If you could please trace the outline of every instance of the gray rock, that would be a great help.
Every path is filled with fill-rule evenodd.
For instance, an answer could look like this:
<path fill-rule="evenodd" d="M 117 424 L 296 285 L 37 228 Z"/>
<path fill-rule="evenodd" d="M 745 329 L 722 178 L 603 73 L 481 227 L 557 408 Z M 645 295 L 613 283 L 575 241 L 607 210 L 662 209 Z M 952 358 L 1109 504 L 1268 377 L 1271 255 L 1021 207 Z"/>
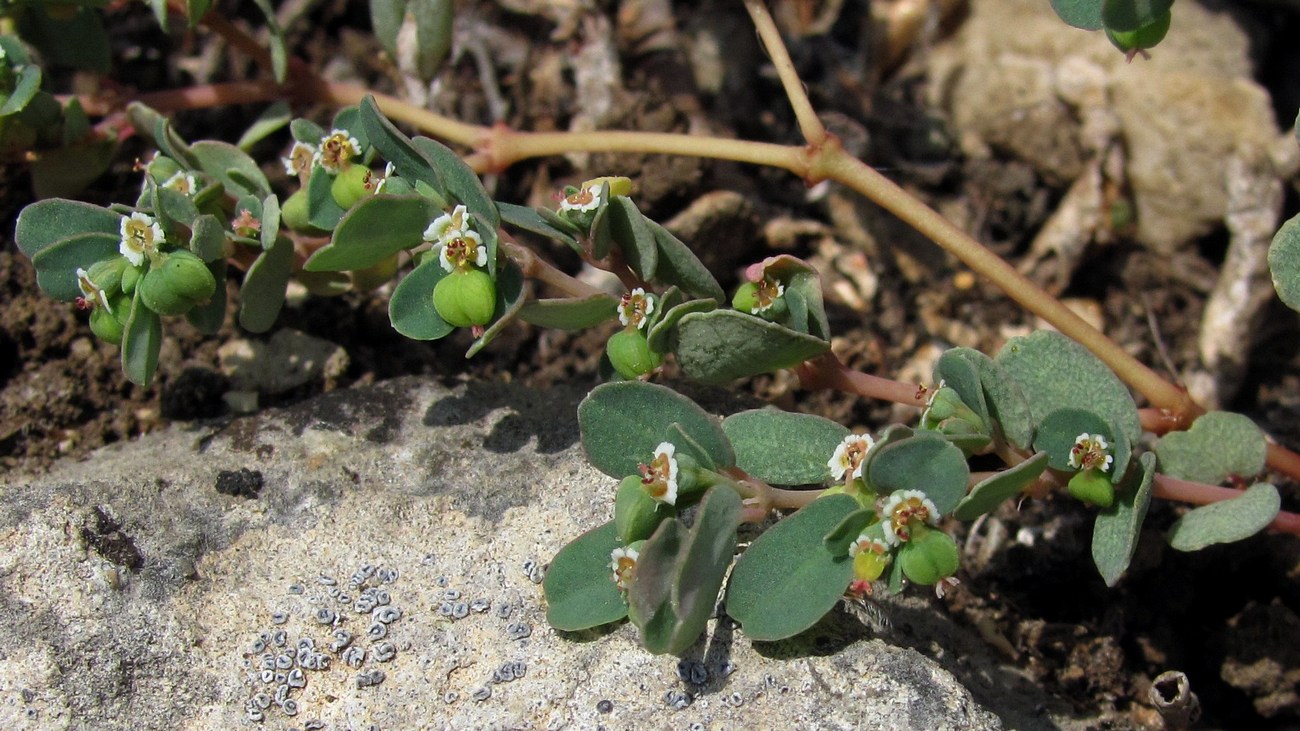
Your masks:
<path fill-rule="evenodd" d="M 542 587 L 529 578 L 569 540 L 610 517 L 615 481 L 596 472 L 582 460 L 573 413 L 582 391 L 556 388 L 543 394 L 504 386 L 469 385 L 451 393 L 429 381 L 400 379 L 370 387 L 341 391 L 211 428 L 181 425 L 97 452 L 84 462 L 60 463 L 47 475 L 10 479 L 0 496 L 0 727 L 8 729 L 228 729 L 256 727 L 363 728 L 758 728 L 983 729 L 1048 727 L 1047 698 L 1013 672 L 992 662 L 979 644 L 918 597 L 878 607 L 893 624 L 880 635 L 841 609 L 812 631 L 790 642 L 755 645 L 726 620 L 712 622 L 710 638 L 688 651 L 685 660 L 702 664 L 679 679 L 678 660 L 640 651 L 631 625 L 568 638 L 546 625 Z M 219 494 L 214 487 L 219 471 L 259 470 L 265 484 L 255 497 Z M 386 631 L 372 639 L 365 633 L 382 607 Z"/>

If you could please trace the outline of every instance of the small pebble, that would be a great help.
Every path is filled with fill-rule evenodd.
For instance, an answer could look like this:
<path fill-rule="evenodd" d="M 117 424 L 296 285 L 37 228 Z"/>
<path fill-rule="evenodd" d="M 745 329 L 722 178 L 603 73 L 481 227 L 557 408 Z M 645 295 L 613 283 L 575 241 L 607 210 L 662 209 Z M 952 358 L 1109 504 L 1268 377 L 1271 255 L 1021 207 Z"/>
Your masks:
<path fill-rule="evenodd" d="M 476 613 L 485 613 L 490 607 L 490 600 L 483 598 L 477 598 L 470 602 L 469 607 L 470 610 Z"/>
<path fill-rule="evenodd" d="M 287 684 L 293 688 L 303 688 L 306 684 L 306 678 L 301 668 L 293 668 L 287 675 Z"/>
<path fill-rule="evenodd" d="M 261 639 L 257 639 L 253 644 L 251 649 L 253 654 L 258 654 L 263 652 L 266 648 L 266 642 Z"/>
<path fill-rule="evenodd" d="M 457 589 L 448 589 L 443 592 L 443 599 L 449 601 L 455 601 L 461 599 L 461 592 Z"/>
<path fill-rule="evenodd" d="M 521 640 L 531 636 L 531 626 L 526 623 L 520 622 L 510 624 L 507 629 L 508 636 L 513 640 Z"/>
<path fill-rule="evenodd" d="M 294 666 L 294 658 L 288 654 L 281 654 L 275 658 L 275 665 L 277 669 L 286 670 Z"/>
<path fill-rule="evenodd" d="M 469 612 L 469 605 L 464 602 L 456 602 L 452 609 L 452 616 L 456 619 L 461 619 L 467 616 Z"/>
<path fill-rule="evenodd" d="M 287 645 L 287 633 L 283 630 L 279 630 L 274 633 L 272 640 L 275 645 L 282 648 Z"/>
<path fill-rule="evenodd" d="M 455 691 L 447 691 L 443 697 L 444 703 L 449 704 L 453 703 L 459 699 L 459 694 Z"/>
<path fill-rule="evenodd" d="M 512 616 L 513 610 L 513 606 L 507 603 L 497 604 L 496 617 L 503 619 L 508 619 Z"/>
<path fill-rule="evenodd" d="M 247 715 L 250 721 L 255 722 L 261 722 L 265 719 L 265 715 L 262 710 L 250 706 L 247 710 Z"/>
<path fill-rule="evenodd" d="M 333 652 L 338 653 L 347 648 L 351 643 L 353 638 L 350 632 L 341 629 L 335 631 L 333 635 L 334 639 L 330 644 L 330 648 Z"/>
<path fill-rule="evenodd" d="M 376 571 L 376 577 L 380 583 L 387 584 L 393 584 L 398 578 L 398 573 L 396 569 L 381 568 Z"/>
<path fill-rule="evenodd" d="M 485 685 L 478 688 L 471 695 L 472 699 L 478 702 L 485 701 L 491 697 L 492 693 L 490 686 Z"/>
<path fill-rule="evenodd" d="M 443 588 L 447 587 L 449 585 L 449 581 L 446 576 L 439 576 L 435 581 L 435 583 L 438 587 Z"/>
<path fill-rule="evenodd" d="M 296 716 L 299 711 L 298 706 L 296 701 L 291 699 L 287 699 L 281 704 L 281 708 L 285 715 L 290 716 Z"/>
<path fill-rule="evenodd" d="M 318 719 L 313 719 L 305 722 L 304 727 L 304 731 L 320 731 L 325 728 L 325 723 Z"/>
<path fill-rule="evenodd" d="M 275 678 L 275 674 L 274 670 L 263 669 L 260 674 L 260 678 L 263 683 L 269 684 L 273 682 Z"/>
<path fill-rule="evenodd" d="M 371 653 L 372 658 L 381 663 L 391 661 L 395 656 L 397 651 L 395 646 L 390 642 L 381 642 L 373 647 Z"/>
<path fill-rule="evenodd" d="M 452 616 L 454 609 L 454 604 L 450 602 L 443 602 L 439 605 L 438 612 L 439 614 L 445 616 Z"/>
<path fill-rule="evenodd" d="M 378 685 L 385 680 L 386 676 L 383 671 L 375 669 L 363 672 L 358 674 L 355 679 L 356 687 L 359 689 Z"/>
<path fill-rule="evenodd" d="M 337 615 L 334 610 L 326 607 L 322 607 L 315 612 L 314 618 L 317 623 L 324 625 L 331 625 L 337 620 Z"/>
<path fill-rule="evenodd" d="M 726 678 L 735 672 L 736 668 L 735 664 L 730 661 L 724 661 L 719 667 L 718 673 L 722 678 Z"/>
<path fill-rule="evenodd" d="M 284 611 L 274 611 L 272 615 L 271 619 L 274 624 L 279 625 L 286 623 L 288 620 L 288 613 Z"/>
<path fill-rule="evenodd" d="M 613 702 L 607 699 L 603 699 L 597 703 L 596 710 L 597 708 L 598 713 L 605 714 L 611 713 L 614 707 Z"/>
<path fill-rule="evenodd" d="M 680 690 L 671 690 L 666 693 L 664 697 L 664 703 L 675 710 L 681 710 L 690 706 L 692 699 L 690 695 Z"/>
<path fill-rule="evenodd" d="M 296 646 L 300 650 L 306 649 L 311 650 L 315 650 L 315 644 L 314 639 L 308 637 L 300 638 Z"/>
<path fill-rule="evenodd" d="M 282 684 L 277 686 L 274 696 L 275 703 L 282 705 L 288 698 L 290 687 L 286 684 Z"/>
<path fill-rule="evenodd" d="M 367 637 L 372 641 L 382 640 L 387 634 L 387 625 L 377 622 L 372 624 L 371 624 L 367 631 Z"/>
<path fill-rule="evenodd" d="M 707 669 L 702 662 L 691 660 L 681 660 L 677 666 L 677 674 L 682 681 L 696 685 L 703 685 L 707 683 L 709 678 L 709 674 Z"/>
<path fill-rule="evenodd" d="M 366 653 L 365 649 L 354 644 L 343 653 L 342 658 L 343 662 L 350 667 L 357 668 L 361 666 L 365 659 Z"/>
<path fill-rule="evenodd" d="M 742 706 L 744 701 L 743 697 L 739 692 L 734 692 L 727 697 L 731 706 L 738 708 Z"/>
<path fill-rule="evenodd" d="M 322 573 L 318 577 L 318 581 L 321 585 L 330 586 L 335 586 L 337 583 L 335 579 L 329 576 Z"/>
<path fill-rule="evenodd" d="M 391 597 L 388 591 L 384 590 L 376 590 L 373 595 L 375 603 L 380 606 L 384 606 L 390 604 L 391 600 Z"/>
<path fill-rule="evenodd" d="M 264 710 L 270 707 L 272 700 L 270 696 L 264 692 L 256 693 L 251 700 L 252 704 L 261 709 Z"/>
<path fill-rule="evenodd" d="M 402 615 L 401 610 L 395 607 L 387 606 L 376 609 L 372 617 L 380 623 L 389 624 L 401 618 Z"/>
<path fill-rule="evenodd" d="M 293 583 L 288 586 L 288 593 L 294 595 L 300 595 L 305 593 L 305 587 L 301 584 L 297 583 Z"/>

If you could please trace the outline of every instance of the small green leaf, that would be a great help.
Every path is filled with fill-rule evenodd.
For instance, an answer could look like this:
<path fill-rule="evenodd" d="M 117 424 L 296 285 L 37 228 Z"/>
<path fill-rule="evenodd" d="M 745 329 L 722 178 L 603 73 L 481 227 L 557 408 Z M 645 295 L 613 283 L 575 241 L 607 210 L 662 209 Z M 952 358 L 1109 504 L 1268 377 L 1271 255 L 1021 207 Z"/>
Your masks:
<path fill-rule="evenodd" d="M 654 279 L 658 262 L 658 247 L 654 236 L 644 217 L 631 200 L 625 196 L 612 196 L 601 220 L 601 225 L 608 227 L 609 234 L 617 246 L 627 264 L 640 279 L 648 281 Z"/>
<path fill-rule="evenodd" d="M 371 22 L 372 32 L 375 38 L 390 57 L 396 59 L 398 38 L 406 11 L 407 5 L 407 0 L 369 0 L 368 4 Z"/>
<path fill-rule="evenodd" d="M 257 333 L 268 331 L 274 323 L 284 303 L 287 283 L 290 277 L 294 258 L 293 241 L 282 235 L 272 248 L 261 253 L 246 273 L 240 291 L 239 325 L 250 332 Z"/>
<path fill-rule="evenodd" d="M 227 238 L 225 229 L 215 216 L 208 214 L 203 214 L 194 219 L 192 233 L 189 247 L 190 251 L 206 262 L 224 261 L 226 257 L 225 246 Z"/>
<path fill-rule="evenodd" d="M 501 225 L 500 214 L 477 174 L 451 149 L 435 140 L 425 137 L 416 137 L 411 140 L 411 144 L 423 157 L 432 162 L 443 187 L 450 196 L 467 208 L 479 225 L 477 231 L 486 238 L 486 231 L 493 231 Z"/>
<path fill-rule="evenodd" d="M 392 162 L 398 175 L 409 181 L 417 181 L 429 186 L 436 199 L 439 208 L 447 208 L 447 192 L 435 169 L 435 164 L 412 144 L 412 140 L 398 130 L 381 112 L 372 96 L 366 96 L 361 103 L 359 117 L 370 143 L 388 162 Z"/>
<path fill-rule="evenodd" d="M 658 248 L 658 259 L 655 276 L 657 281 L 676 286 L 693 296 L 714 300 L 719 303 L 727 301 L 725 293 L 717 281 L 695 254 L 687 246 L 661 225 L 646 217 L 645 222 L 652 234 Z"/>
<path fill-rule="evenodd" d="M 686 529 L 680 520 L 665 520 L 640 549 L 636 567 L 636 575 L 627 597 L 629 618 L 641 631 L 643 644 L 653 652 L 663 652 L 655 648 L 669 644 L 677 618 L 670 601 L 681 549 Z"/>
<path fill-rule="evenodd" d="M 1216 411 L 1201 415 L 1186 432 L 1170 432 L 1157 442 L 1154 449 L 1159 461 L 1161 472 L 1180 479 L 1218 485 L 1231 477 L 1249 478 L 1262 472 L 1265 466 L 1267 446 L 1263 432 L 1249 418 L 1239 414 Z"/>
<path fill-rule="evenodd" d="M 421 79 L 426 82 L 431 81 L 441 67 L 451 48 L 454 17 L 452 0 L 411 0 L 411 9 L 416 22 L 416 35 L 417 47 L 415 53 L 416 71 Z"/>
<path fill-rule="evenodd" d="M 234 145 L 214 140 L 202 140 L 190 146 L 190 150 L 196 159 L 201 170 L 222 183 L 226 190 L 233 195 L 256 195 L 263 197 L 271 194 L 271 186 L 258 165 L 249 155 Z"/>
<path fill-rule="evenodd" d="M 68 101 L 63 110 L 64 120 L 62 135 L 62 142 L 65 147 L 74 147 L 81 143 L 88 141 L 92 131 L 89 119 L 77 98 L 74 97 Z"/>
<path fill-rule="evenodd" d="M 1038 478 L 1047 467 L 1049 456 L 1047 452 L 1039 452 L 1032 457 L 1009 469 L 1000 471 L 980 482 L 959 502 L 953 512 L 953 517 L 963 521 L 971 521 L 991 511 L 1004 501 L 1019 494 L 1022 489 Z"/>
<path fill-rule="evenodd" d="M 1273 239 L 1268 252 L 1268 263 L 1275 289 L 1283 303 L 1293 310 L 1300 311 L 1300 214 L 1284 222 Z"/>
<path fill-rule="evenodd" d="M 830 478 L 828 462 L 837 447 L 850 430 L 836 422 L 815 415 L 792 413 L 771 408 L 739 412 L 724 419 L 722 427 L 732 444 L 736 454 L 737 466 L 753 476 L 770 483 L 781 485 L 820 484 Z"/>
<path fill-rule="evenodd" d="M 64 301 L 72 301 L 82 294 L 77 282 L 76 269 L 88 268 L 95 263 L 117 255 L 121 237 L 114 234 L 96 233 L 84 233 L 63 239 L 41 249 L 31 260 L 37 271 L 37 283 L 40 289 L 51 297 Z"/>
<path fill-rule="evenodd" d="M 131 306 L 131 311 L 126 323 L 121 346 L 121 359 L 123 371 L 131 382 L 141 386 L 149 386 L 155 373 L 162 341 L 161 322 L 159 316 L 144 305 L 141 296 L 142 288 L 137 288 Z"/>
<path fill-rule="evenodd" d="M 621 547 L 614 524 L 609 522 L 582 535 L 562 548 L 550 564 L 543 583 L 543 589 L 547 605 L 547 620 L 557 630 L 576 631 L 620 620 L 627 616 L 627 604 L 611 577 L 610 563 L 612 550 Z"/>
<path fill-rule="evenodd" d="M 825 547 L 823 538 L 861 507 L 853 497 L 841 494 L 820 498 L 770 528 L 748 547 L 733 569 L 726 596 L 727 613 L 742 624 L 746 636 L 754 640 L 769 641 L 791 637 L 809 628 L 830 611 L 841 598 L 853 575 L 852 561 L 845 555 L 834 555 Z"/>
<path fill-rule="evenodd" d="M 1115 31 L 1135 31 L 1156 21 L 1170 11 L 1174 0 L 1103 0 L 1101 11 L 1101 21 L 1107 29 Z"/>
<path fill-rule="evenodd" d="M 421 196 L 393 196 L 381 194 L 363 199 L 341 218 L 328 245 L 318 250 L 303 266 L 309 271 L 347 271 L 361 269 L 371 266 L 398 252 L 412 248 L 422 243 L 422 233 L 441 211 L 433 202 Z"/>
<path fill-rule="evenodd" d="M 877 520 L 876 511 L 870 508 L 863 508 L 848 515 L 834 528 L 823 537 L 823 543 L 825 547 L 835 557 L 848 556 L 852 545 L 867 527 Z"/>
<path fill-rule="evenodd" d="M 967 348 L 955 348 L 945 351 L 935 363 L 933 373 L 935 383 L 943 382 L 946 386 L 953 389 L 961 399 L 985 424 L 989 424 L 990 418 L 984 394 L 982 381 L 979 370 L 979 356 L 987 357 L 977 351 Z"/>
<path fill-rule="evenodd" d="M 829 350 L 829 342 L 735 310 L 715 310 L 711 312 L 688 314 L 679 322 L 676 351 L 681 368 L 692 378 L 708 384 L 721 384 L 740 378 L 792 367 Z"/>
<path fill-rule="evenodd" d="M 295 141 L 314 146 L 318 145 L 328 133 L 324 128 L 312 121 L 304 118 L 295 118 L 290 123 L 290 129 L 291 135 Z M 364 125 L 365 119 L 364 115 L 361 116 Z"/>
<path fill-rule="evenodd" d="M 1280 497 L 1276 487 L 1267 483 L 1256 483 L 1234 498 L 1194 509 L 1182 516 L 1169 530 L 1169 545 L 1178 551 L 1197 551 L 1214 544 L 1234 542 L 1250 537 L 1267 527 L 1276 517 L 1280 509 Z"/>
<path fill-rule="evenodd" d="M 1098 30 L 1102 28 L 1102 8 L 1103 0 L 1051 0 L 1051 6 L 1058 16 L 1065 22 L 1074 27 L 1086 30 Z"/>
<path fill-rule="evenodd" d="M 520 319 L 541 327 L 565 330 L 576 330 L 588 328 L 617 317 L 618 298 L 602 293 L 583 298 L 566 298 L 533 300 L 524 304 L 519 313 Z"/>
<path fill-rule="evenodd" d="M 263 250 L 270 250 L 278 239 L 281 226 L 281 211 L 277 197 L 273 194 L 268 194 L 261 203 L 261 213 L 260 218 L 261 224 L 260 239 Z"/>
<path fill-rule="evenodd" d="M 390 319 L 395 330 L 406 337 L 417 340 L 436 340 L 450 334 L 455 328 L 440 317 L 433 304 L 433 289 L 441 279 L 448 275 L 439 262 L 438 257 L 426 255 L 419 265 L 398 283 L 394 289 L 389 304 Z"/>
<path fill-rule="evenodd" d="M 292 117 L 292 110 L 286 101 L 281 100 L 273 103 L 263 110 L 256 119 L 241 136 L 235 145 L 240 149 L 247 152 L 257 143 L 273 134 L 289 124 Z"/>
<path fill-rule="evenodd" d="M 591 391 L 578 407 L 578 417 L 584 449 L 592 466 L 610 476 L 620 478 L 637 473 L 639 464 L 650 460 L 669 426 L 676 423 L 706 451 L 718 466 L 727 467 L 735 464 L 734 452 L 717 419 L 689 399 L 666 387 L 639 381 L 626 381 L 602 384 Z"/>
<path fill-rule="evenodd" d="M 180 227 L 190 227 L 199 214 L 196 205 L 191 197 L 179 191 L 159 185 L 150 185 L 153 202 L 153 213 L 166 233 L 169 241 L 175 241 L 178 237 Z"/>
<path fill-rule="evenodd" d="M 119 236 L 122 215 L 103 207 L 77 201 L 56 198 L 34 202 L 22 209 L 18 217 L 15 230 L 15 242 L 21 252 L 30 258 L 34 257 L 43 249 L 57 242 L 79 234 L 98 233 Z"/>
<path fill-rule="evenodd" d="M 1091 550 L 1094 563 L 1107 586 L 1114 586 L 1126 570 L 1135 552 L 1150 502 L 1155 473 L 1155 455 L 1145 452 L 1139 459 L 1140 475 L 1136 469 L 1116 496 L 1115 503 L 1109 508 L 1099 512 L 1095 521 Z"/>
<path fill-rule="evenodd" d="M 964 454 L 948 440 L 925 432 L 918 432 L 911 437 L 877 447 L 866 466 L 868 484 L 884 496 L 899 490 L 917 490 L 923 492 L 934 504 L 941 515 L 949 515 L 965 495 L 969 472 Z"/>
<path fill-rule="evenodd" d="M 1019 387 L 1029 406 L 1033 421 L 1040 422 L 1050 413 L 1067 407 L 1093 412 L 1115 426 L 1123 433 L 1114 435 L 1117 442 L 1123 436 L 1130 448 L 1142 434 L 1137 408 L 1129 391 L 1110 369 L 1083 346 L 1057 332 L 1044 330 L 1010 340 L 1000 351 L 995 361 Z"/>
<path fill-rule="evenodd" d="M 0 118 L 17 113 L 27 106 L 27 105 L 40 89 L 42 75 L 39 66 L 33 65 L 27 65 L 17 70 L 17 78 L 8 96 L 0 106 Z"/>
<path fill-rule="evenodd" d="M 316 228 L 332 232 L 346 212 L 336 201 L 332 193 L 332 183 L 333 177 L 318 163 L 313 169 L 307 184 L 308 208 L 308 222 Z"/>
<path fill-rule="evenodd" d="M 674 349 L 675 329 L 682 317 L 694 313 L 710 312 L 717 309 L 716 301 L 709 299 L 696 299 L 672 305 L 672 300 L 677 298 L 666 296 L 660 298 L 656 312 L 652 313 L 647 338 L 648 345 L 653 351 L 661 353 Z M 675 287 L 668 291 L 681 294 Z"/>
<path fill-rule="evenodd" d="M 570 246 L 576 245 L 576 241 L 573 235 L 577 230 L 570 228 L 563 229 L 556 226 L 552 219 L 546 217 L 534 208 L 505 203 L 497 203 L 503 223 L 564 243 Z"/>
<path fill-rule="evenodd" d="M 1087 410 L 1074 408 L 1065 408 L 1053 412 L 1045 417 L 1039 425 L 1034 443 L 1034 450 L 1050 454 L 1049 466 L 1057 470 L 1078 470 L 1069 464 L 1071 452 L 1079 435 L 1085 433 L 1102 435 L 1112 447 L 1111 453 L 1113 457 L 1115 441 L 1113 431 L 1102 417 Z"/>

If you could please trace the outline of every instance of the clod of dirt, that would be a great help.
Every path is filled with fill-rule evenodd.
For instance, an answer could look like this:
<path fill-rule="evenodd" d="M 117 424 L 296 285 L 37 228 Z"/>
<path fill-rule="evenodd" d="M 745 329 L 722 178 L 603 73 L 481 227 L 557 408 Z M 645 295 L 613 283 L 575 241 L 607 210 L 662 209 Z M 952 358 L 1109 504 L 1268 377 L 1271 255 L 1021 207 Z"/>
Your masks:
<path fill-rule="evenodd" d="M 164 387 L 160 400 L 161 413 L 166 419 L 187 420 L 212 418 L 221 415 L 224 409 L 223 394 L 229 389 L 229 382 L 226 377 L 208 368 L 189 367 Z"/>
<path fill-rule="evenodd" d="M 79 530 L 82 540 L 103 559 L 117 565 L 125 567 L 133 571 L 138 571 L 144 564 L 144 559 L 131 537 L 121 530 L 120 523 L 105 509 L 96 505 Z"/>
<path fill-rule="evenodd" d="M 1240 614 L 1229 620 L 1226 641 L 1230 654 L 1221 667 L 1220 674 L 1226 682 L 1250 696 L 1255 707 L 1261 716 L 1272 718 L 1285 714 L 1296 715 L 1300 710 L 1300 646 L 1295 641 L 1300 635 L 1300 617 L 1275 598 L 1268 606 L 1251 601 Z"/>
<path fill-rule="evenodd" d="M 224 470 L 219 472 L 215 486 L 216 491 L 221 494 L 254 499 L 258 497 L 264 483 L 264 478 L 260 471 L 244 468 L 239 470 Z"/>

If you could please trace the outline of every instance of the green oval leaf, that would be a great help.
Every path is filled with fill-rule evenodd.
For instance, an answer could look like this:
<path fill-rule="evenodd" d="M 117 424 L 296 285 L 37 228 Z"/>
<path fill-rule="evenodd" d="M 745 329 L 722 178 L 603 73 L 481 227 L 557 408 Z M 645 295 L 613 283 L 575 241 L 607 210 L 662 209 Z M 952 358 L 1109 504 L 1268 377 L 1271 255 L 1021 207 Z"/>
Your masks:
<path fill-rule="evenodd" d="M 850 430 L 836 422 L 815 415 L 792 413 L 774 409 L 762 409 L 741 412 L 723 419 L 722 428 L 730 440 L 736 453 L 736 465 L 749 474 L 767 482 L 780 485 L 792 485 L 822 483 L 830 477 L 828 462 L 837 447 Z"/>
<path fill-rule="evenodd" d="M 613 522 L 609 522 L 587 532 L 568 544 L 558 552 L 547 570 L 543 584 L 543 590 L 547 605 L 547 620 L 556 630 L 569 631 L 582 630 L 620 620 L 627 616 L 627 603 L 611 577 L 611 552 L 621 546 Z"/>
<path fill-rule="evenodd" d="M 37 283 L 41 290 L 51 297 L 65 301 L 72 301 L 82 294 L 77 282 L 76 269 L 88 268 L 95 263 L 118 255 L 120 238 L 117 234 L 85 233 L 63 239 L 43 248 L 32 257 L 32 262 L 37 271 Z"/>
<path fill-rule="evenodd" d="M 78 201 L 56 198 L 33 203 L 23 208 L 18 217 L 15 230 L 15 242 L 21 252 L 31 258 L 50 245 L 73 236 L 92 233 L 100 233 L 116 236 L 120 235 L 122 215 L 106 208 Z"/>
<path fill-rule="evenodd" d="M 655 352 L 663 353 L 673 349 L 673 342 L 677 323 L 686 315 L 698 312 L 710 312 L 717 309 L 716 301 L 709 299 L 696 299 L 672 305 L 673 292 L 680 296 L 680 290 L 673 287 L 656 303 L 664 310 L 652 313 L 647 339 L 648 346 Z"/>
<path fill-rule="evenodd" d="M 1267 483 L 1256 483 L 1234 498 L 1194 509 L 1181 517 L 1169 530 L 1168 538 L 1170 546 L 1179 551 L 1196 551 L 1213 544 L 1234 542 L 1250 537 L 1267 527 L 1276 517 L 1280 509 L 1280 497 L 1275 486 Z"/>
<path fill-rule="evenodd" d="M 829 350 L 829 342 L 735 310 L 715 310 L 710 312 L 688 314 L 678 323 L 676 353 L 682 369 L 692 378 L 708 384 L 722 384 L 740 378 L 792 367 Z"/>
<path fill-rule="evenodd" d="M 966 493 L 966 486 L 969 476 L 969 469 L 962 451 L 945 438 L 919 431 L 909 438 L 899 440 L 877 448 L 867 464 L 867 483 L 884 496 L 899 490 L 920 490 L 931 500 L 941 515 L 949 515 Z"/>
<path fill-rule="evenodd" d="M 876 510 L 869 508 L 863 508 L 848 515 L 828 533 L 823 538 L 823 544 L 830 553 L 835 556 L 848 556 L 852 545 L 867 527 L 877 520 Z"/>
<path fill-rule="evenodd" d="M 735 465 L 735 454 L 717 419 L 689 399 L 666 387 L 638 381 L 625 381 L 600 385 L 591 391 L 578 407 L 578 418 L 584 449 L 591 465 L 605 474 L 618 478 L 637 473 L 639 464 L 650 460 L 670 425 L 677 423 L 721 468 Z"/>
<path fill-rule="evenodd" d="M 1274 287 L 1283 303 L 1293 310 L 1300 311 L 1300 214 L 1284 222 L 1273 239 L 1268 252 L 1268 261 Z"/>
<path fill-rule="evenodd" d="M 630 199 L 625 196 L 612 196 L 599 221 L 593 223 L 593 236 L 608 235 L 617 246 L 627 264 L 640 279 L 647 281 L 655 279 L 658 260 L 658 246 L 645 218 Z"/>
<path fill-rule="evenodd" d="M 186 319 L 200 332 L 207 335 L 214 335 L 219 331 L 225 320 L 227 297 L 226 289 L 227 269 L 227 263 L 224 257 L 206 263 L 216 285 L 213 295 L 206 303 L 199 304 L 186 313 Z"/>
<path fill-rule="evenodd" d="M 26 65 L 17 71 L 17 78 L 8 96 L 0 106 L 0 117 L 12 115 L 22 110 L 31 100 L 39 90 L 42 78 L 41 69 L 35 65 Z"/>
<path fill-rule="evenodd" d="M 1032 457 L 1011 468 L 999 472 L 977 484 L 957 505 L 952 515 L 959 520 L 970 521 L 993 510 L 1002 502 L 1019 494 L 1021 490 L 1039 477 L 1047 467 L 1049 456 L 1047 452 L 1039 452 Z"/>
<path fill-rule="evenodd" d="M 1102 28 L 1102 8 L 1103 0 L 1051 0 L 1051 6 L 1058 16 L 1069 25 L 1086 30 L 1098 30 Z"/>
<path fill-rule="evenodd" d="M 1060 409 L 1073 408 L 1093 412 L 1120 429 L 1130 448 L 1142 433 L 1136 404 L 1128 390 L 1109 368 L 1084 347 L 1056 331 L 1038 331 L 1026 336 L 1011 339 L 1000 351 L 995 361 L 1018 386 L 1028 404 L 1033 421 L 1040 422 L 1048 415 Z M 1114 434 L 1117 441 L 1122 434 Z"/>
<path fill-rule="evenodd" d="M 566 298 L 533 300 L 524 304 L 519 313 L 520 319 L 541 327 L 565 330 L 575 330 L 589 328 L 616 317 L 619 299 L 606 294 L 596 294 L 585 298 Z"/>
<path fill-rule="evenodd" d="M 130 381 L 141 386 L 148 386 L 151 382 L 156 370 L 162 340 L 161 321 L 158 315 L 145 306 L 141 298 L 142 288 L 137 287 L 131 306 L 131 312 L 125 325 L 121 348 L 121 360 L 123 371 Z"/>
<path fill-rule="evenodd" d="M 645 222 L 655 240 L 659 253 L 655 276 L 657 281 L 676 286 L 696 297 L 711 299 L 721 304 L 726 301 L 725 293 L 717 281 L 689 247 L 662 226 L 649 218 L 644 218 Z"/>
<path fill-rule="evenodd" d="M 1186 432 L 1170 432 L 1157 442 L 1154 449 L 1159 461 L 1161 472 L 1184 480 L 1212 484 L 1224 482 L 1231 476 L 1249 478 L 1262 472 L 1265 466 L 1267 446 L 1263 432 L 1245 415 L 1216 411 L 1201 415 Z"/>
<path fill-rule="evenodd" d="M 192 233 L 189 247 L 190 251 L 206 262 L 224 261 L 226 257 L 225 247 L 227 239 L 226 232 L 219 220 L 212 214 L 203 214 L 194 219 Z"/>
<path fill-rule="evenodd" d="M 264 198 L 272 193 L 270 184 L 258 165 L 250 156 L 234 145 L 216 140 L 202 140 L 190 146 L 190 150 L 202 171 L 221 182 L 227 191 L 235 196 L 252 195 Z"/>
<path fill-rule="evenodd" d="M 528 207 L 505 203 L 497 203 L 498 209 L 504 223 L 566 244 L 572 247 L 577 245 L 573 235 L 576 230 L 571 227 L 563 229 L 556 226 L 553 219 L 546 217 L 536 209 Z"/>
<path fill-rule="evenodd" d="M 733 569 L 726 595 L 727 613 L 742 624 L 746 636 L 754 640 L 769 641 L 791 637 L 809 628 L 830 611 L 841 598 L 853 575 L 852 561 L 846 555 L 834 556 L 824 545 L 823 538 L 860 507 L 854 497 L 838 494 L 820 498 L 770 528 L 748 547 Z"/>
<path fill-rule="evenodd" d="M 1109 508 L 1099 512 L 1095 521 L 1091 550 L 1094 563 L 1107 586 L 1114 586 L 1126 570 L 1134 554 L 1150 502 L 1155 472 L 1155 455 L 1146 452 L 1139 459 L 1141 471 L 1134 474 L 1117 493 L 1114 504 Z"/>
<path fill-rule="evenodd" d="M 434 163 L 413 146 L 412 140 L 398 130 L 381 112 L 372 96 L 367 95 L 361 102 L 359 117 L 371 145 L 389 162 L 393 163 L 395 170 L 399 176 L 410 181 L 417 181 L 428 186 L 436 197 L 440 208 L 446 208 L 447 192 L 435 169 Z M 314 141 L 306 140 L 313 143 L 320 141 L 319 135 Z"/>
<path fill-rule="evenodd" d="M 493 231 L 500 226 L 501 220 L 496 205 L 491 199 L 477 174 L 451 149 L 435 140 L 425 137 L 416 137 L 411 140 L 411 145 L 428 160 L 432 163 L 442 185 L 448 194 L 466 207 L 480 225 L 478 230 L 486 242 L 487 231 Z M 495 252 L 490 250 L 490 259 Z"/>
<path fill-rule="evenodd" d="M 329 244 L 315 252 L 303 267 L 309 271 L 345 271 L 361 269 L 372 266 L 394 254 L 414 247 L 422 243 L 422 233 L 441 211 L 432 201 L 421 196 L 395 196 L 379 194 L 360 201 L 340 219 Z"/>
<path fill-rule="evenodd" d="M 294 258 L 294 249 L 292 240 L 282 236 L 271 249 L 262 252 L 247 272 L 240 290 L 240 301 L 239 324 L 245 329 L 254 333 L 266 332 L 273 325 L 284 303 L 287 283 L 290 277 Z"/>
<path fill-rule="evenodd" d="M 936 384 L 942 382 L 955 391 L 961 399 L 986 425 L 990 421 L 988 409 L 984 395 L 977 356 L 988 358 L 970 348 L 953 348 L 944 352 L 935 363 L 933 377 Z"/>
<path fill-rule="evenodd" d="M 394 289 L 389 304 L 390 319 L 395 330 L 406 337 L 418 340 L 437 340 L 451 333 L 455 328 L 440 317 L 433 304 L 433 289 L 442 278 L 448 275 L 441 265 L 437 256 L 426 255 L 419 265 L 398 283 Z"/>

